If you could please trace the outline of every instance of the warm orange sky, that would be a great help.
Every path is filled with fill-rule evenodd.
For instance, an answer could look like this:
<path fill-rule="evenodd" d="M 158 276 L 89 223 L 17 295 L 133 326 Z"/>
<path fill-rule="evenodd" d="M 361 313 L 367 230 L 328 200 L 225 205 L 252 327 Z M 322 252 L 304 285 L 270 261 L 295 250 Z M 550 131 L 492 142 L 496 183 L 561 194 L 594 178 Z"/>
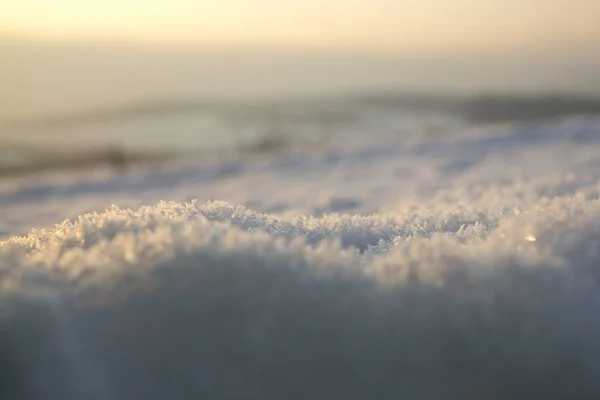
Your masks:
<path fill-rule="evenodd" d="M 396 50 L 430 50 L 498 46 L 505 48 L 600 43 L 600 0 L 594 0 L 122 0 L 0 0 L 0 29 L 8 36 L 50 40 L 120 40 L 174 42 L 188 42 L 208 44 L 277 44 L 358 46 L 368 48 L 390 48 Z"/>

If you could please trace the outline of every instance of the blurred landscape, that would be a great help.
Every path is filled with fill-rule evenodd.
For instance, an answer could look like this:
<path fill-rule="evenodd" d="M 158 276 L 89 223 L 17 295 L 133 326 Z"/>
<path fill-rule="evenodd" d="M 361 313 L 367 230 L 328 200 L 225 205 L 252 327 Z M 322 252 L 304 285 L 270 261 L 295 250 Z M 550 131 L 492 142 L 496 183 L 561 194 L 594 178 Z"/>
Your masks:
<path fill-rule="evenodd" d="M 267 149 L 282 151 L 300 147 L 316 150 L 328 143 L 333 147 L 340 141 L 389 139 L 404 140 L 411 136 L 445 131 L 443 124 L 490 124 L 530 121 L 599 113 L 600 105 L 600 87 L 596 78 L 600 58 L 586 46 L 574 52 L 565 47 L 485 54 L 395 55 L 391 52 L 281 48 L 232 46 L 223 48 L 137 44 L 80 43 L 48 44 L 15 40 L 4 40 L 0 65 L 0 175 L 7 176 L 46 170 L 162 162 L 179 158 L 237 156 Z"/>

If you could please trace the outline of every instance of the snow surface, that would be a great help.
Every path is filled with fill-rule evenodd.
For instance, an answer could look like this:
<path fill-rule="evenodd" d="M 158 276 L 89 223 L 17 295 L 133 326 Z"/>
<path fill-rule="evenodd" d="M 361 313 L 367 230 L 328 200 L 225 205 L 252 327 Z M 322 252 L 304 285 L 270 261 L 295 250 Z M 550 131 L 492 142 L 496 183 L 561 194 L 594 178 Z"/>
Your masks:
<path fill-rule="evenodd" d="M 578 118 L 544 123 L 465 129 L 452 135 L 331 147 L 320 152 L 273 155 L 259 160 L 198 160 L 160 170 L 137 170 L 118 176 L 101 173 L 4 182 L 0 187 L 0 227 L 6 239 L 0 243 L 0 398 L 5 399 L 299 399 L 460 399 L 598 398 L 600 394 L 600 317 L 600 123 L 596 118 Z"/>

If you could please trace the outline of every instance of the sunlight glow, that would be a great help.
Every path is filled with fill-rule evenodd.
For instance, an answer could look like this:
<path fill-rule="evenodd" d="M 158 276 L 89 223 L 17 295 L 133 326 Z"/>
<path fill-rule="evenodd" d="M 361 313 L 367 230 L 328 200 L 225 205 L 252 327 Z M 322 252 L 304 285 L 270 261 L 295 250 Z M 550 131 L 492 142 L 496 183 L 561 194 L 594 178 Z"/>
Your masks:
<path fill-rule="evenodd" d="M 336 0 L 311 1 L 289 0 L 281 2 L 274 0 L 195 0 L 106 0 L 102 1 L 78 0 L 4 0 L 0 6 L 0 26 L 5 36 L 24 37 L 39 40 L 121 40 L 221 44 L 274 44 L 359 46 L 410 49 L 496 46 L 513 47 L 542 44 L 588 43 L 600 40 L 597 22 L 600 15 L 600 3 L 594 0 L 515 0 L 483 2 L 475 0 L 411 0 L 403 1 L 381 0 L 350 0 L 343 2 Z"/>

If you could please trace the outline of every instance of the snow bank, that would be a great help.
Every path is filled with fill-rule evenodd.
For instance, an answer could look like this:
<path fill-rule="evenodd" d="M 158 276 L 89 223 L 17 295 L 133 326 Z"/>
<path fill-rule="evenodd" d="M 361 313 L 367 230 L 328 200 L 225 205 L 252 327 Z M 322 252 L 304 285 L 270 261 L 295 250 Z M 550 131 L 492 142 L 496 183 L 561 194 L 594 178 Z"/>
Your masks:
<path fill-rule="evenodd" d="M 444 198 L 391 208 L 388 212 L 363 216 L 330 214 L 319 217 L 281 217 L 219 202 L 162 203 L 136 210 L 112 208 L 0 243 L 0 398 L 5 399 L 185 399 L 189 398 L 302 399 L 362 399 L 547 398 L 595 398 L 600 396 L 600 357 L 598 308 L 600 304 L 600 202 L 592 189 L 585 192 L 563 190 L 560 197 L 543 197 L 531 182 L 525 189 L 517 184 L 495 204 L 489 201 L 500 190 L 475 188 Z"/>

